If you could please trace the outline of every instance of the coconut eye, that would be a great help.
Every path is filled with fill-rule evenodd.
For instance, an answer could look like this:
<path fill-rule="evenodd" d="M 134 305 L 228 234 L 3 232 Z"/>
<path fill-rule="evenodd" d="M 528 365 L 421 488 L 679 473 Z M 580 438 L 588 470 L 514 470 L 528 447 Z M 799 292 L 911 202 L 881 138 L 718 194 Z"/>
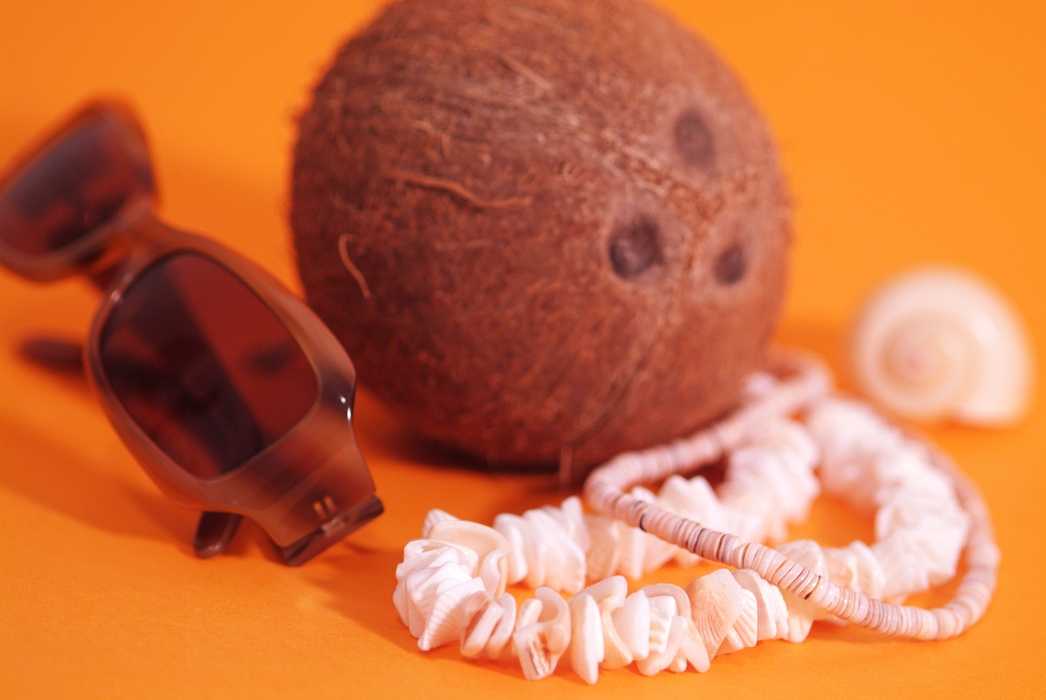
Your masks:
<path fill-rule="evenodd" d="M 919 419 L 950 417 L 968 424 L 1003 425 L 1015 422 L 1025 413 L 1030 398 L 1032 363 L 1029 341 L 1017 316 L 995 291 L 971 275 L 953 270 L 930 269 L 907 274 L 882 286 L 867 302 L 856 324 L 852 342 L 852 360 L 858 381 L 871 398 L 899 415 Z"/>
<path fill-rule="evenodd" d="M 632 279 L 654 266 L 664 264 L 664 258 L 661 247 L 661 236 L 660 227 L 656 220 L 646 215 L 640 215 L 627 223 L 616 227 L 612 233 L 608 252 L 615 274 L 624 279 Z"/>
<path fill-rule="evenodd" d="M 714 274 L 717 281 L 724 286 L 732 285 L 739 281 L 745 276 L 747 269 L 747 263 L 743 247 L 740 243 L 736 243 L 721 253 L 716 260 L 714 267 Z"/>
<path fill-rule="evenodd" d="M 714 140 L 711 132 L 701 114 L 695 110 L 691 109 L 685 111 L 677 118 L 674 129 L 674 136 L 677 150 L 688 165 L 707 169 L 714 162 L 715 156 Z"/>

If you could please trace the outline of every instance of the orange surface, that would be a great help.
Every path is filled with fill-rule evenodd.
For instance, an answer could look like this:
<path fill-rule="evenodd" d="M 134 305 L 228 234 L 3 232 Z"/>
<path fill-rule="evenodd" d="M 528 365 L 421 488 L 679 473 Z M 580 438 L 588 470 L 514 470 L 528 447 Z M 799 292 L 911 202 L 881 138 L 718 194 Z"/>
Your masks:
<path fill-rule="evenodd" d="M 802 646 L 776 642 L 715 660 L 710 673 L 643 677 L 633 670 L 604 673 L 593 690 L 564 668 L 543 683 L 524 683 L 515 665 L 466 663 L 449 647 L 424 656 L 398 621 L 391 603 L 395 564 L 428 508 L 438 506 L 477 521 L 559 498 L 552 480 L 472 473 L 423 446 L 365 395 L 358 401 L 359 434 L 388 514 L 300 570 L 275 564 L 257 527 L 240 534 L 229 556 L 199 562 L 188 547 L 195 517 L 168 502 L 128 455 L 82 382 L 51 376 L 16 359 L 18 340 L 41 330 L 82 338 L 96 299 L 81 281 L 37 287 L 0 272 L 0 697 L 423 697 L 710 696 L 750 697 L 1029 697 L 1046 695 L 1044 565 L 1037 541 L 1045 529 L 1046 402 L 1039 398 L 1026 425 L 1002 433 L 946 426 L 929 431 L 979 483 L 994 513 L 1003 559 L 998 594 L 983 621 L 959 639 L 938 644 L 883 640 L 857 630 L 820 627 Z M 668 9 L 710 39 L 745 79 L 777 135 L 797 200 L 793 277 L 779 339 L 818 350 L 839 367 L 846 324 L 863 295 L 888 276 L 918 263 L 948 262 L 966 265 L 991 280 L 1020 308 L 1042 357 L 1046 356 L 1046 227 L 1043 207 L 1046 190 L 1046 8 L 1042 3 L 908 3 L 678 2 Z M 139 3 L 0 0 L 0 160 L 5 160 L 41 127 L 86 96 L 102 92 L 126 95 L 138 105 L 153 140 L 167 221 L 211 234 L 295 284 L 284 215 L 293 116 L 306 103 L 308 87 L 337 43 L 375 11 L 376 3 L 323 0 L 300 10 L 295 3 L 186 1 L 146 7 Z M 871 532 L 867 519 L 822 502 L 810 523 L 794 531 L 837 544 Z M 662 577 L 683 583 L 694 574 L 668 568 Z"/>

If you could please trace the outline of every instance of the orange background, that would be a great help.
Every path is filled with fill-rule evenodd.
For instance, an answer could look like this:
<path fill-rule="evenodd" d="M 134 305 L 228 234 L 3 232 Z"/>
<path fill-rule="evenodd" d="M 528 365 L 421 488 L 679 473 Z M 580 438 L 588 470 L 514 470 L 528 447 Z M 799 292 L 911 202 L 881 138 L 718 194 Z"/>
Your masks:
<path fill-rule="evenodd" d="M 714 660 L 710 673 L 641 677 L 634 669 L 606 672 L 591 690 L 564 667 L 542 683 L 524 683 L 515 664 L 468 664 L 450 647 L 423 656 L 390 604 L 396 563 L 428 508 L 438 506 L 475 521 L 562 498 L 551 478 L 494 476 L 471 472 L 424 447 L 365 393 L 358 401 L 358 431 L 388 513 L 312 563 L 295 570 L 276 564 L 260 530 L 248 526 L 225 557 L 195 560 L 189 544 L 196 517 L 164 499 L 120 444 L 83 382 L 50 375 L 17 359 L 18 341 L 39 330 L 82 338 L 97 299 L 80 280 L 35 287 L 2 271 L 0 278 L 0 697 L 226 697 L 523 696 L 690 697 L 696 695 L 838 697 L 1041 697 L 1046 690 L 1043 558 L 1036 542 L 1046 530 L 1046 404 L 1040 395 L 1023 427 L 999 432 L 946 426 L 927 430 L 979 483 L 994 513 L 1003 560 L 998 594 L 984 619 L 959 639 L 936 644 L 886 640 L 856 630 L 819 626 L 802 646 L 776 642 Z M 840 370 L 846 325 L 864 294 L 891 274 L 922 263 L 959 263 L 989 278 L 1021 310 L 1042 358 L 1046 356 L 1046 223 L 1046 11 L 1044 3 L 837 3 L 825 2 L 664 2 L 668 10 L 709 39 L 742 76 L 777 136 L 797 202 L 791 286 L 778 339 L 821 351 Z M 296 287 L 285 221 L 288 163 L 295 114 L 335 46 L 377 9 L 376 2 L 171 2 L 153 6 L 117 1 L 0 0 L 0 160 L 6 160 L 40 129 L 83 98 L 100 92 L 124 95 L 136 103 L 151 135 L 167 221 L 211 235 L 256 260 Z M 809 523 L 792 531 L 833 545 L 872 534 L 869 519 L 821 501 Z M 695 573 L 668 568 L 659 577 L 684 584 Z M 948 590 L 921 597 L 923 602 L 942 601 Z"/>

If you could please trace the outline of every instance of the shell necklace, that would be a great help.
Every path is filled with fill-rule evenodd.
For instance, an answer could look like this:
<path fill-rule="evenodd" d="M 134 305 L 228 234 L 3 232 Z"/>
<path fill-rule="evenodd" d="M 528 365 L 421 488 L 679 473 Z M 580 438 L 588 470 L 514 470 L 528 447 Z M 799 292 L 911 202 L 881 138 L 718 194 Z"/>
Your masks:
<path fill-rule="evenodd" d="M 939 640 L 958 635 L 982 616 L 994 592 L 999 555 L 987 509 L 973 485 L 937 450 L 889 425 L 864 404 L 831 396 L 828 370 L 811 358 L 789 355 L 775 358 L 772 372 L 750 376 L 741 407 L 728 417 L 685 439 L 646 451 L 622 454 L 591 473 L 582 490 L 593 513 L 584 513 L 578 497 L 518 515 L 499 514 L 490 528 L 433 509 L 426 518 L 421 539 L 406 544 L 392 601 L 422 651 L 458 641 L 464 658 L 516 656 L 528 680 L 549 676 L 565 654 L 579 677 L 594 684 L 599 672 L 636 663 L 640 672 L 707 670 L 715 655 L 746 649 L 763 640 L 804 641 L 815 619 L 836 619 L 899 636 Z M 801 521 L 821 489 L 860 508 L 875 508 L 876 543 L 869 546 L 858 540 L 843 548 L 823 548 L 809 539 L 769 547 L 757 542 L 783 539 L 787 523 Z M 728 565 L 682 587 L 656 583 L 628 595 L 626 577 L 637 578 L 673 559 L 685 566 L 706 559 Z M 965 548 L 967 570 L 951 602 L 930 610 L 899 604 L 906 596 L 951 579 Z M 725 480 L 714 490 L 702 476 L 686 479 L 679 475 L 726 457 Z M 505 585 L 522 582 L 537 591 L 518 607 Z M 640 485 L 664 481 L 657 495 Z"/>

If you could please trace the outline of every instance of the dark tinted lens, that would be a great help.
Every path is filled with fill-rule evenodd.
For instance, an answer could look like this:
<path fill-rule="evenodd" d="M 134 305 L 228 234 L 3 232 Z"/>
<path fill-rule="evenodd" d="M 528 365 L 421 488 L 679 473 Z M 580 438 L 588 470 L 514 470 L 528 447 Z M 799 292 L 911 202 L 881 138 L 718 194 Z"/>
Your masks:
<path fill-rule="evenodd" d="M 209 258 L 193 253 L 179 253 L 160 260 L 136 279 L 104 325 L 100 342 L 101 360 L 112 389 L 135 421 L 167 455 L 188 472 L 205 479 L 238 467 L 282 436 L 306 415 L 315 402 L 318 388 L 315 373 L 299 346 L 280 321 L 238 278 Z"/>
<path fill-rule="evenodd" d="M 132 152 L 127 130 L 112 113 L 100 112 L 77 123 L 47 146 L 45 150 L 22 169 L 0 194 L 0 238 L 8 246 L 26 255 L 44 255 L 61 249 L 110 219 L 133 193 L 152 190 L 151 174 L 142 160 L 145 154 Z"/>

